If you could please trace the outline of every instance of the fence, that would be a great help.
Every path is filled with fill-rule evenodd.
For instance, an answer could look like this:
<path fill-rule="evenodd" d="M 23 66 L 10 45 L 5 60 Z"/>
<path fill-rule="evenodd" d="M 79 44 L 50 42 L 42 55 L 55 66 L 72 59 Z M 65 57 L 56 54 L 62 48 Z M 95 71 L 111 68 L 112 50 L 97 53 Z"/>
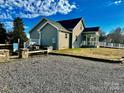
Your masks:
<path fill-rule="evenodd" d="M 113 43 L 103 42 L 99 42 L 99 46 L 102 47 L 103 47 L 116 48 L 124 48 L 124 44 L 117 43 Z"/>
<path fill-rule="evenodd" d="M 7 49 L 12 50 L 13 49 L 13 45 L 11 44 L 0 44 L 0 49 Z"/>
<path fill-rule="evenodd" d="M 97 46 L 102 47 L 115 48 L 124 48 L 124 44 L 116 43 L 100 42 L 90 41 L 86 42 L 88 41 L 82 41 L 82 44 L 80 45 L 85 46 Z"/>

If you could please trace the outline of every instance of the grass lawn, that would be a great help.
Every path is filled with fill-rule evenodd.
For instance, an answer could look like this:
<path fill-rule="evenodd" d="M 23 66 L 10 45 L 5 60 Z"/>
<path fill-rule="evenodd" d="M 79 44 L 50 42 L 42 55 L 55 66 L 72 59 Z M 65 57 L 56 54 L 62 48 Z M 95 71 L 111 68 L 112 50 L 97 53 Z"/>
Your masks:
<path fill-rule="evenodd" d="M 77 55 L 89 57 L 101 58 L 104 59 L 117 60 L 121 58 L 123 55 L 124 57 L 124 49 L 119 49 L 105 48 L 78 48 L 74 49 L 70 49 L 58 50 L 52 52 L 66 54 Z"/>

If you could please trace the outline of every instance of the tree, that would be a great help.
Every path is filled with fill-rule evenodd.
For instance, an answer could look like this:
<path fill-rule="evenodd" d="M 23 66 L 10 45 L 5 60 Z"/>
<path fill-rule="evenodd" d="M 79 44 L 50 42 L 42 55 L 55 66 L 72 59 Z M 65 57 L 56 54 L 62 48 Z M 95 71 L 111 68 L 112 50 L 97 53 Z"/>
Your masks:
<path fill-rule="evenodd" d="M 14 29 L 13 27 L 13 32 L 14 42 L 16 42 L 17 43 L 19 39 L 22 45 L 24 41 L 25 43 L 28 39 L 24 31 L 25 29 L 24 28 L 24 24 L 21 18 L 19 17 L 18 17 L 14 19 L 13 23 Z"/>
<path fill-rule="evenodd" d="M 4 29 L 4 24 L 0 23 L 0 44 L 5 44 L 7 39 L 7 36 L 6 29 Z"/>
<path fill-rule="evenodd" d="M 108 41 L 112 42 L 113 43 L 124 43 L 123 40 L 124 42 L 124 37 L 123 33 L 122 28 L 119 27 L 114 30 L 109 34 L 107 36 Z"/>
<path fill-rule="evenodd" d="M 12 44 L 14 42 L 14 38 L 13 31 L 9 31 L 7 34 L 7 36 L 9 44 Z"/>
<path fill-rule="evenodd" d="M 100 30 L 100 34 L 99 41 L 101 42 L 106 40 L 106 33 L 104 31 Z"/>

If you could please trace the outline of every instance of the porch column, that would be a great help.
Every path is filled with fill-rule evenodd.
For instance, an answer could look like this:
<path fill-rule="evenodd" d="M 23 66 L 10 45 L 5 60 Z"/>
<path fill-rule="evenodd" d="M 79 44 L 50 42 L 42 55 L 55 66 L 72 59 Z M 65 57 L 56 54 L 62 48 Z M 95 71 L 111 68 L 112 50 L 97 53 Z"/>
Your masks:
<path fill-rule="evenodd" d="M 99 36 L 97 34 L 96 39 L 96 47 L 99 48 Z"/>

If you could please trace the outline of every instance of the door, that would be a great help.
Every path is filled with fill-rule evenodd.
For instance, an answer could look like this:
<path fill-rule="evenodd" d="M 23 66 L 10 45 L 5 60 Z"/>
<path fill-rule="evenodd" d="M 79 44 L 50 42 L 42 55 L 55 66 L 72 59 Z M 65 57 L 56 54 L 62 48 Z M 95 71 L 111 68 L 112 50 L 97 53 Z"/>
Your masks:
<path fill-rule="evenodd" d="M 72 48 L 72 33 L 70 33 L 69 36 L 69 48 Z"/>

